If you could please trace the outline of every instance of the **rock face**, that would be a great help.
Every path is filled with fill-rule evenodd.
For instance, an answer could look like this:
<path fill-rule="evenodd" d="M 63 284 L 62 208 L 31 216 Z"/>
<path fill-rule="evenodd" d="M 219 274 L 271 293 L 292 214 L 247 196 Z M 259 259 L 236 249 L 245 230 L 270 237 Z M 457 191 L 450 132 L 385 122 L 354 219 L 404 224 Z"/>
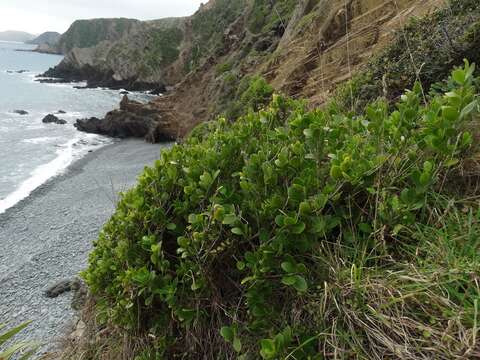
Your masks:
<path fill-rule="evenodd" d="M 177 71 L 171 68 L 180 55 L 182 41 L 184 37 L 183 25 L 185 19 L 163 19 L 154 21 L 126 23 L 121 34 L 109 29 L 113 26 L 104 19 L 97 23 L 93 20 L 86 22 L 77 22 L 72 25 L 69 31 L 63 35 L 56 46 L 58 51 L 66 54 L 64 60 L 57 66 L 44 73 L 43 77 L 66 79 L 70 81 L 87 81 L 89 87 L 104 87 L 136 91 L 141 90 L 164 89 L 166 85 L 178 82 L 184 74 L 184 67 L 178 67 Z M 86 41 L 84 38 L 98 26 L 101 37 L 89 36 L 95 40 Z"/>
<path fill-rule="evenodd" d="M 61 125 L 63 125 L 67 123 L 68 122 L 62 119 L 59 119 L 59 118 L 52 114 L 49 114 L 43 118 L 42 122 L 45 123 L 53 123 Z"/>
<path fill-rule="evenodd" d="M 104 135 L 119 138 L 135 137 L 139 138 L 143 138 L 147 141 L 155 143 L 162 141 L 171 141 L 178 137 L 179 123 L 168 123 L 163 120 L 159 111 L 153 104 L 144 104 L 131 100 L 125 95 L 120 104 L 120 109 L 109 112 L 104 119 L 93 118 L 77 120 L 74 126 L 80 131 Z"/>

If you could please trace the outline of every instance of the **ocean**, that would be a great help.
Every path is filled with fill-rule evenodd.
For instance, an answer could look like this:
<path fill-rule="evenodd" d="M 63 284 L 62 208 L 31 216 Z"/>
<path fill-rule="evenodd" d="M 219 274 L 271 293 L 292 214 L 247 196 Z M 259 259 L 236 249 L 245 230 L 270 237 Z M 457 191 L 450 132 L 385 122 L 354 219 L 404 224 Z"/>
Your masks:
<path fill-rule="evenodd" d="M 35 81 L 35 77 L 61 61 L 62 57 L 18 50 L 32 50 L 33 46 L 16 43 L 0 42 L 0 214 L 28 196 L 31 192 L 51 178 L 62 173 L 72 162 L 97 149 L 111 143 L 111 139 L 97 135 L 82 133 L 76 130 L 73 125 L 76 119 L 95 116 L 102 117 L 109 111 L 117 107 L 122 96 L 119 91 L 99 89 L 75 89 L 76 84 L 42 84 Z M 62 110 L 66 114 L 56 114 L 60 118 L 67 121 L 67 125 L 45 124 L 41 120 L 48 114 L 54 114 Z M 140 100 L 147 100 L 149 95 L 133 94 L 133 98 Z M 15 110 L 26 110 L 28 115 L 18 115 Z"/>

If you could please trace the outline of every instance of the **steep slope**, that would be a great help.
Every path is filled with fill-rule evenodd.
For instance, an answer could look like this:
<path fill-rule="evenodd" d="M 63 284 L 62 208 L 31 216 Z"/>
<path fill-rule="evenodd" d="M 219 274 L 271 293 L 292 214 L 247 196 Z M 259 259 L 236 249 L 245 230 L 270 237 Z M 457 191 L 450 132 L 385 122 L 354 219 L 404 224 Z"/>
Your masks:
<path fill-rule="evenodd" d="M 202 6 L 196 14 L 189 18 L 164 19 L 141 23 L 136 31 L 131 31 L 123 38 L 116 42 L 106 41 L 101 43 L 94 47 L 73 49 L 57 67 L 47 72 L 45 76 L 74 80 L 87 80 L 91 86 L 124 87 L 128 89 L 161 88 L 172 86 L 180 82 L 187 73 L 200 67 L 205 60 L 221 47 L 223 40 L 223 34 L 231 23 L 238 19 L 244 11 L 247 1 L 243 0 L 232 2 L 224 0 L 216 0 Z"/>
<path fill-rule="evenodd" d="M 75 49 L 80 49 L 91 48 L 96 46 L 103 42 L 108 42 L 110 43 L 118 41 L 125 35 L 129 33 L 139 31 L 141 22 L 135 19 L 117 18 L 105 19 L 107 18 L 99 18 L 101 19 L 79 20 L 75 21 L 64 34 L 63 34 L 54 42 L 48 46 L 43 45 L 36 50 L 41 52 L 61 54 L 65 55 Z"/>
<path fill-rule="evenodd" d="M 61 36 L 61 34 L 57 32 L 45 32 L 32 40 L 28 41 L 28 44 L 40 45 L 44 45 L 45 44 L 50 46 L 54 46 L 57 42 Z"/>
<path fill-rule="evenodd" d="M 24 42 L 30 41 L 31 40 L 35 38 L 36 36 L 25 32 L 19 31 L 3 31 L 5 32 L 0 32 L 0 41 Z"/>
<path fill-rule="evenodd" d="M 478 325 L 480 216 L 478 197 L 480 174 L 479 160 L 480 82 L 477 70 L 464 57 L 480 63 L 480 4 L 477 0 L 429 1 L 321 1 L 246 1 L 228 18 L 229 3 L 218 0 L 209 3 L 185 23 L 185 49 L 176 61 L 186 63 L 188 74 L 170 93 L 146 105 L 123 99 L 120 109 L 107 115 L 105 126 L 124 125 L 124 129 L 143 116 L 157 125 L 144 130 L 151 141 L 190 134 L 141 175 L 137 186 L 123 195 L 116 212 L 99 236 L 84 276 L 93 295 L 83 317 L 84 336 L 74 342 L 64 358 L 143 359 L 413 359 L 479 359 Z M 224 115 L 190 131 L 194 126 L 216 114 Z M 275 88 L 301 100 L 274 93 Z M 266 76 L 273 87 L 256 74 Z"/>
<path fill-rule="evenodd" d="M 79 46 L 86 43 L 85 39 L 69 51 L 62 62 L 54 68 L 46 72 L 45 76 L 67 79 L 74 81 L 81 80 L 87 80 L 91 86 L 102 86 L 135 89 L 155 88 L 161 86 L 163 79 L 167 79 L 172 76 L 169 67 L 180 55 L 180 45 L 183 39 L 183 19 L 167 19 L 145 22 L 133 22 L 131 27 L 125 30 L 121 36 L 118 32 L 106 32 L 99 43 L 95 46 Z M 75 42 L 74 39 L 79 36 L 76 30 L 76 36 L 66 34 L 61 38 L 57 47 L 65 47 L 62 51 L 66 51 L 69 47 L 64 45 Z M 173 81 L 178 81 L 180 74 Z M 83 25 L 88 28 L 88 24 Z"/>
<path fill-rule="evenodd" d="M 384 66 L 374 65 L 378 70 L 370 80 L 370 87 L 362 92 L 369 93 L 374 87 L 377 96 L 389 95 L 393 100 L 403 88 L 411 86 L 411 77 L 401 75 L 423 72 L 437 71 L 435 78 L 446 74 L 452 66 L 460 64 L 468 52 L 463 50 L 462 39 L 478 21 L 478 8 L 470 0 L 452 2 L 449 6 L 450 12 L 446 12 L 424 24 L 430 31 L 426 32 L 410 20 L 432 13 L 446 4 L 443 0 L 299 0 L 245 0 L 235 1 L 217 0 L 208 2 L 189 18 L 179 20 L 175 23 L 159 21 L 165 31 L 149 24 L 144 31 L 128 35 L 116 43 L 72 51 L 61 64 L 47 75 L 77 79 L 90 80 L 91 85 L 113 85 L 137 89 L 150 88 L 173 88 L 167 94 L 148 105 L 149 110 L 156 108 L 162 119 L 162 125 L 148 133 L 164 134 L 148 139 L 184 137 L 198 124 L 220 114 L 225 114 L 230 119 L 240 114 L 242 93 L 255 75 L 262 75 L 277 90 L 290 96 L 307 99 L 311 106 L 322 104 L 329 98 L 336 87 L 349 79 L 394 40 L 399 54 L 395 62 L 396 69 L 388 63 Z M 356 92 L 359 82 L 349 86 L 350 103 L 361 103 L 361 94 Z M 425 56 L 421 55 L 427 46 L 432 47 Z M 445 22 L 452 20 L 449 29 L 445 29 Z M 425 86 L 429 86 L 432 82 L 426 78 Z M 469 5 L 473 9 L 469 15 L 467 9 Z M 166 60 L 164 51 L 171 55 Z M 405 31 L 409 38 L 405 43 Z M 166 124 L 168 130 L 160 128 Z M 443 65 L 436 58 L 442 59 Z"/>
<path fill-rule="evenodd" d="M 176 133 L 168 135 L 181 137 L 186 135 L 198 124 L 218 114 L 238 115 L 235 102 L 241 97 L 241 90 L 253 74 L 262 74 L 278 90 L 292 96 L 306 98 L 313 104 L 322 103 L 337 84 L 348 79 L 358 67 L 366 63 L 372 54 L 379 51 L 393 36 L 393 30 L 402 27 L 408 17 L 425 14 L 436 8 L 439 2 L 434 0 L 426 1 L 411 0 L 397 1 L 349 1 L 346 8 L 344 1 L 315 1 L 311 0 L 293 1 L 284 0 L 275 2 L 256 0 L 243 2 L 235 11 L 237 15 L 224 24 L 222 28 L 211 30 L 218 37 L 202 50 L 202 40 L 215 38 L 208 31 L 219 14 L 231 5 L 221 1 L 210 3 L 210 7 L 201 10 L 189 20 L 193 31 L 206 32 L 205 36 L 195 37 L 184 59 L 195 59 L 193 68 L 171 92 L 153 102 L 164 119 L 163 124 L 170 123 L 169 129 L 176 128 Z"/>
<path fill-rule="evenodd" d="M 117 19 L 104 19 L 78 20 L 73 23 L 67 31 L 67 32 L 63 34 L 56 45 L 57 50 L 62 54 L 66 54 L 74 48 L 87 48 L 95 46 L 104 41 L 108 41 L 112 42 L 121 39 L 125 34 L 136 30 L 140 23 L 139 21 L 134 19 L 119 18 Z"/>

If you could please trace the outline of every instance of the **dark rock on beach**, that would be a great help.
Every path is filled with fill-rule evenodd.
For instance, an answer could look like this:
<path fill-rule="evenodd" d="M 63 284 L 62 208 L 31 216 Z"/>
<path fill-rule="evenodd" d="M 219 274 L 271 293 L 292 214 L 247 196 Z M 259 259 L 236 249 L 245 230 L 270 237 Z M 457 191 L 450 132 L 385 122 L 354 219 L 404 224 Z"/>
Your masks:
<path fill-rule="evenodd" d="M 56 298 L 64 293 L 72 291 L 72 281 L 71 279 L 67 279 L 59 282 L 55 284 L 49 288 L 45 291 L 45 296 L 49 298 Z"/>
<path fill-rule="evenodd" d="M 148 92 L 151 95 L 161 95 L 166 92 L 166 87 L 164 86 L 159 86 L 155 88 Z"/>
<path fill-rule="evenodd" d="M 48 70 L 43 74 L 38 77 L 37 81 L 41 83 L 71 83 L 86 82 L 87 86 L 77 86 L 76 89 L 101 88 L 106 88 L 114 90 L 139 91 L 152 91 L 156 94 L 164 93 L 166 88 L 163 84 L 140 81 L 137 77 L 118 80 L 111 71 L 105 72 L 88 65 L 85 65 L 79 68 L 69 63 L 62 62 L 57 66 Z"/>
<path fill-rule="evenodd" d="M 13 113 L 20 115 L 27 115 L 29 114 L 28 111 L 22 110 L 14 110 Z"/>
<path fill-rule="evenodd" d="M 49 84 L 60 84 L 65 83 L 80 82 L 80 80 L 75 81 L 70 79 L 52 78 L 50 78 L 38 77 L 37 82 Z"/>
<path fill-rule="evenodd" d="M 147 141 L 152 143 L 156 143 L 164 141 L 171 141 L 177 139 L 178 124 L 165 123 L 158 111 L 153 105 L 145 104 L 131 100 L 125 95 L 120 104 L 120 109 L 109 112 L 104 119 L 93 118 L 77 120 L 74 126 L 80 131 L 104 135 L 119 138 L 126 138 L 130 137 L 143 138 Z"/>
<path fill-rule="evenodd" d="M 88 295 L 88 289 L 85 283 L 80 279 L 80 278 L 76 277 L 72 279 L 67 279 L 60 281 L 49 288 L 45 292 L 45 296 L 48 298 L 56 298 L 61 295 L 68 292 L 74 292 L 71 305 L 73 310 L 80 310 L 85 303 Z"/>
<path fill-rule="evenodd" d="M 53 123 L 61 125 L 67 124 L 67 121 L 63 120 L 64 119 L 59 119 L 59 118 L 52 114 L 49 114 L 43 118 L 42 122 L 45 123 Z"/>
<path fill-rule="evenodd" d="M 28 72 L 28 70 L 7 70 L 6 72 L 10 74 L 16 73 L 21 74 Z"/>

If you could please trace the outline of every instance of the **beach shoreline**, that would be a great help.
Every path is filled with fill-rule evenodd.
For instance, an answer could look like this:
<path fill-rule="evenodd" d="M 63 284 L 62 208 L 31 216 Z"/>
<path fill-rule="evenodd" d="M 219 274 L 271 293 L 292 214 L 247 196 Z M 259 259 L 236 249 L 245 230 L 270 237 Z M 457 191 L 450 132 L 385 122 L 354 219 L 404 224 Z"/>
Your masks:
<path fill-rule="evenodd" d="M 63 173 L 52 178 L 37 188 L 27 197 L 0 215 L 0 322 L 14 326 L 29 320 L 33 322 L 16 340 L 37 341 L 45 345 L 41 348 L 42 352 L 54 350 L 55 346 L 71 325 L 75 315 L 70 305 L 72 294 L 68 293 L 52 300 L 44 296 L 44 291 L 57 282 L 74 277 L 87 266 L 87 259 L 94 240 L 104 224 L 114 212 L 119 193 L 133 187 L 144 166 L 152 165 L 155 160 L 159 158 L 161 149 L 168 148 L 170 144 L 148 144 L 140 140 L 122 140 L 105 146 L 73 162 Z"/>

